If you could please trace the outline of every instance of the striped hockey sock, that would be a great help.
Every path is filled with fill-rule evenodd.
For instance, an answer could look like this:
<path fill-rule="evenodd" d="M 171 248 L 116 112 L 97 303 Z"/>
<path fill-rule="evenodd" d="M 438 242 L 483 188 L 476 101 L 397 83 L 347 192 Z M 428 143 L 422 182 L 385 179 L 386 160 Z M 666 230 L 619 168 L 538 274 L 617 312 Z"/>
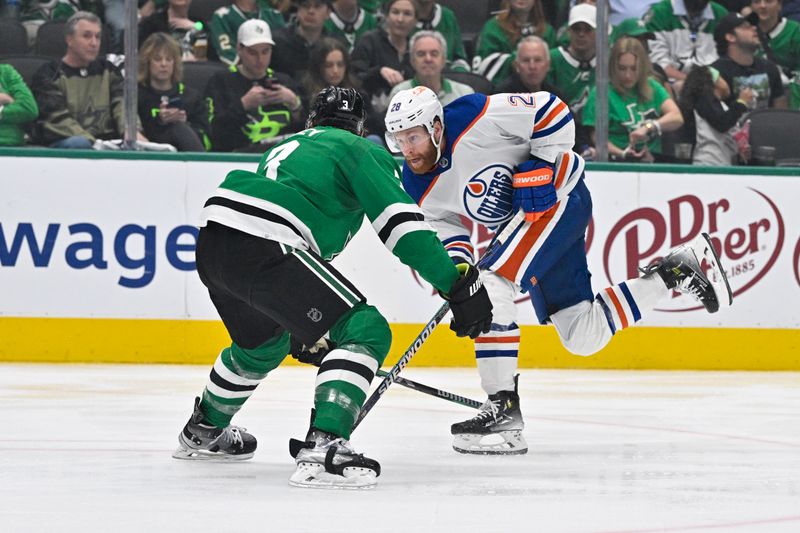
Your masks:
<path fill-rule="evenodd" d="M 318 371 L 315 387 L 315 405 L 316 413 L 313 425 L 319 429 L 349 439 L 353 424 L 366 399 L 370 384 L 379 366 L 378 361 L 363 348 L 359 346 L 346 344 L 328 353 L 323 360 Z"/>
<path fill-rule="evenodd" d="M 500 391 L 507 390 L 514 390 L 514 376 L 517 372 L 520 331 L 517 324 L 504 325 L 492 323 L 490 332 L 481 335 L 475 339 L 475 351 L 482 387 L 488 394 L 495 394 Z"/>
<path fill-rule="evenodd" d="M 632 279 L 604 289 L 596 295 L 596 300 L 602 307 L 612 333 L 626 328 L 641 320 L 642 316 L 654 308 L 661 299 L 666 296 L 669 292 L 662 280 L 657 275 Z"/>

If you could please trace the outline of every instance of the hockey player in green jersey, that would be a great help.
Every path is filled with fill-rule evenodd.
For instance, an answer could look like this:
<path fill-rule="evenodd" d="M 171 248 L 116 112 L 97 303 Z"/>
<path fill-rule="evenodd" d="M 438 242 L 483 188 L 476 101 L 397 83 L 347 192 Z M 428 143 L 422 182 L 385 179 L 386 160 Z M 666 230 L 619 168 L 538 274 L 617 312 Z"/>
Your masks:
<path fill-rule="evenodd" d="M 392 335 L 385 319 L 344 276 L 329 264 L 359 229 L 365 214 L 383 244 L 404 263 L 411 266 L 450 302 L 454 317 L 450 327 L 460 336 L 474 337 L 490 329 L 491 304 L 475 267 L 455 267 L 419 208 L 401 188 L 398 166 L 388 152 L 363 138 L 364 108 L 360 95 L 353 89 L 327 87 L 316 96 L 305 129 L 265 153 L 256 172 L 236 170 L 229 174 L 203 208 L 196 255 L 198 272 L 233 341 L 217 358 L 205 389 L 179 439 L 180 446 L 173 456 L 185 459 L 247 459 L 253 456 L 257 440 L 243 429 L 229 424 L 233 416 L 269 372 L 278 366 L 290 351 L 290 342 L 305 345 L 299 351 L 309 352 L 324 347 L 315 387 L 315 415 L 304 446 L 296 455 L 297 469 L 289 483 L 298 486 L 349 488 L 373 487 L 381 470 L 377 461 L 355 453 L 348 440 L 354 422 L 366 398 L 372 378 L 388 353 Z"/>

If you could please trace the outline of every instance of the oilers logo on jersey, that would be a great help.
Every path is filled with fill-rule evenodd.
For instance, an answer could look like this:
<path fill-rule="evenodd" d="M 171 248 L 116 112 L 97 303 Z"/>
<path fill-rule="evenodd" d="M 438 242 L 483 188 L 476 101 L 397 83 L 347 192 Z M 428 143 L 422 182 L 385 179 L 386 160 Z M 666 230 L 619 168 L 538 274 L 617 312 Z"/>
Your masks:
<path fill-rule="evenodd" d="M 467 182 L 463 192 L 463 202 L 465 211 L 472 219 L 490 226 L 501 224 L 512 217 L 512 197 L 513 193 L 512 178 L 512 169 L 508 166 L 500 164 L 492 164 L 479 171 Z"/>

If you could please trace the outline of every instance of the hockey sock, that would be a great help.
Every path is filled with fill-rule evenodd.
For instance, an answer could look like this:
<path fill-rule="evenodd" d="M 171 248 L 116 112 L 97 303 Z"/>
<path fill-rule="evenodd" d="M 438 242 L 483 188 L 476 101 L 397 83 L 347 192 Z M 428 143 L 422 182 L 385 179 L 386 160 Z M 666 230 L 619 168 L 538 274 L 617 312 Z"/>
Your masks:
<path fill-rule="evenodd" d="M 603 290 L 597 294 L 596 299 L 603 307 L 612 333 L 628 327 L 641 319 L 643 315 L 655 308 L 659 300 L 668 295 L 669 291 L 658 275 L 649 275 L 643 277 L 629 280 Z"/>
<path fill-rule="evenodd" d="M 315 428 L 349 439 L 353 424 L 366 399 L 371 381 L 380 364 L 372 354 L 362 346 L 346 344 L 329 352 L 323 360 L 318 372 L 315 387 L 315 404 L 316 414 L 313 424 Z"/>
<path fill-rule="evenodd" d="M 268 373 L 279 365 L 289 352 L 289 334 L 285 332 L 255 349 L 244 349 L 234 343 L 228 348 L 222 350 L 212 369 L 201 400 L 201 409 L 204 414 L 204 421 L 219 427 L 226 427 L 234 416 Z"/>
<path fill-rule="evenodd" d="M 514 376 L 517 372 L 520 335 L 519 327 L 514 323 L 508 325 L 492 324 L 490 332 L 479 336 L 475 340 L 475 351 L 482 387 L 487 394 L 493 394 L 505 390 L 514 390 Z"/>

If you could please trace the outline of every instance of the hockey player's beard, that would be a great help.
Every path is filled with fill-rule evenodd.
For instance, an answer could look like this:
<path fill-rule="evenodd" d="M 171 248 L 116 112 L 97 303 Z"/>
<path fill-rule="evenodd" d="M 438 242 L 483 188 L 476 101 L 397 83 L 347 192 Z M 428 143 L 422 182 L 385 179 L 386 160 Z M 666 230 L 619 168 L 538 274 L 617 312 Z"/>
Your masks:
<path fill-rule="evenodd" d="M 424 149 L 410 156 L 405 157 L 406 162 L 414 174 L 420 175 L 428 173 L 434 170 L 438 162 L 437 155 L 437 150 L 432 141 L 431 143 L 430 141 Z M 444 137 L 442 140 L 442 145 L 444 145 Z"/>

